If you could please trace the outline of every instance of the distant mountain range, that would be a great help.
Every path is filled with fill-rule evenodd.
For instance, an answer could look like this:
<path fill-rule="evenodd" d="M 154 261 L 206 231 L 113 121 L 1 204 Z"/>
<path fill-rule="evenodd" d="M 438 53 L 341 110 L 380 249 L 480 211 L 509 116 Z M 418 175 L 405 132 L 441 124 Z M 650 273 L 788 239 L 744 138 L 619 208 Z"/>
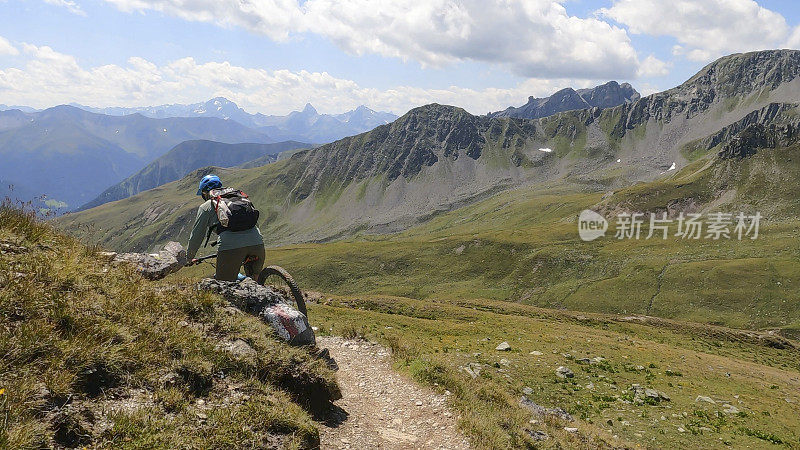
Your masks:
<path fill-rule="evenodd" d="M 589 89 L 579 89 L 565 88 L 546 98 L 539 98 L 529 97 L 528 102 L 520 107 L 510 107 L 505 110 L 487 114 L 491 117 L 508 117 L 534 119 L 550 116 L 559 112 L 595 107 L 604 108 L 611 108 L 626 103 L 634 102 L 640 98 L 640 94 L 628 83 L 619 84 L 615 80 Z"/>
<path fill-rule="evenodd" d="M 26 106 L 9 106 L 4 104 L 0 104 L 0 111 L 15 110 L 19 110 L 26 113 L 31 113 L 41 111 L 34 108 Z"/>
<path fill-rule="evenodd" d="M 107 189 L 96 198 L 82 206 L 79 210 L 89 209 L 111 201 L 119 200 L 182 178 L 190 172 L 206 166 L 233 167 L 256 160 L 263 165 L 276 161 L 282 152 L 303 148 L 310 148 L 310 144 L 293 141 L 287 141 L 269 144 L 254 144 L 250 143 L 228 144 L 205 140 L 192 140 L 180 143 L 135 174 Z"/>
<path fill-rule="evenodd" d="M 604 192 L 654 180 L 667 174 L 691 169 L 681 195 L 667 208 L 698 208 L 709 202 L 754 204 L 777 215 L 796 212 L 796 180 L 786 179 L 790 187 L 749 195 L 761 182 L 747 176 L 747 170 L 781 173 L 783 160 L 773 159 L 769 151 L 752 160 L 757 147 L 787 145 L 800 124 L 800 51 L 778 50 L 731 55 L 711 63 L 678 87 L 609 108 L 592 107 L 565 111 L 537 119 L 473 115 L 457 107 L 433 104 L 415 108 L 390 124 L 316 148 L 295 153 L 284 162 L 250 170 L 226 169 L 227 180 L 250 193 L 264 214 L 261 227 L 271 244 L 339 239 L 361 232 L 396 232 L 425 221 L 434 216 L 518 187 L 549 183 L 576 189 Z M 69 216 L 64 223 L 85 225 L 92 222 L 105 230 L 95 238 L 114 249 L 145 248 L 162 239 L 186 238 L 187 228 L 172 225 L 190 223 L 194 214 L 190 191 L 201 173 L 193 173 L 178 182 L 160 188 L 157 195 L 139 196 Z M 166 212 L 143 224 L 139 219 L 140 211 L 155 209 Z M 584 101 L 610 98 L 602 90 L 579 94 Z M 121 239 L 117 232 L 122 229 L 143 239 Z"/>
<path fill-rule="evenodd" d="M 218 96 L 206 102 L 186 105 L 177 104 L 149 107 L 127 108 L 120 107 L 96 108 L 76 104 L 72 105 L 95 113 L 118 116 L 137 113 L 152 118 L 185 117 L 215 117 L 228 120 L 233 120 L 248 127 L 261 131 L 279 141 L 292 140 L 319 144 L 333 141 L 343 137 L 360 133 L 395 120 L 398 116 L 387 112 L 376 112 L 362 105 L 355 109 L 341 114 L 319 114 L 311 104 L 307 104 L 303 110 L 292 112 L 285 116 L 250 114 L 228 99 Z"/>
<path fill-rule="evenodd" d="M 270 143 L 274 141 L 264 133 L 246 127 L 236 122 L 212 117 L 151 119 L 138 114 L 124 116 L 109 116 L 92 113 L 70 106 L 60 106 L 29 114 L 16 110 L 0 111 L 0 179 L 17 186 L 20 192 L 33 192 L 67 204 L 67 208 L 74 208 L 91 200 L 105 189 L 137 171 L 181 142 L 196 139 L 203 139 L 232 143 L 250 142 L 255 143 Z"/>

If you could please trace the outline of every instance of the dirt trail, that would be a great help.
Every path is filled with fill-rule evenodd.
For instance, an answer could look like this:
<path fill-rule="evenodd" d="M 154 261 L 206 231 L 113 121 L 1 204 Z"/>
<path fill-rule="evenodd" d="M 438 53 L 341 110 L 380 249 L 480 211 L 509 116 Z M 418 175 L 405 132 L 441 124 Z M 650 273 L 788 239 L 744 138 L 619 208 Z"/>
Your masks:
<path fill-rule="evenodd" d="M 321 449 L 470 449 L 467 439 L 457 430 L 457 415 L 451 412 L 446 404 L 446 397 L 420 386 L 392 370 L 389 351 L 379 345 L 360 340 L 348 340 L 338 337 L 323 337 L 317 337 L 318 346 L 328 348 L 340 367 L 337 377 L 344 397 L 335 404 L 344 411 L 341 415 L 344 420 L 337 425 L 323 426 L 321 430 Z"/>

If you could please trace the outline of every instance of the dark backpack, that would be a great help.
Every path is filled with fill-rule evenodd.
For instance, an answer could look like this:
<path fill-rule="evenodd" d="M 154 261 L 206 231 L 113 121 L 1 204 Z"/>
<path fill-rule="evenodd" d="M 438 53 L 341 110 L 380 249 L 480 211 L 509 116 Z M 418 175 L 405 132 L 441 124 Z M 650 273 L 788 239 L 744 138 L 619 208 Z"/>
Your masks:
<path fill-rule="evenodd" d="M 242 231 L 250 229 L 256 226 L 259 218 L 259 212 L 254 206 L 245 193 L 239 190 L 231 188 L 213 189 L 209 193 L 216 213 L 219 220 L 219 224 L 216 228 L 217 235 L 225 231 Z"/>

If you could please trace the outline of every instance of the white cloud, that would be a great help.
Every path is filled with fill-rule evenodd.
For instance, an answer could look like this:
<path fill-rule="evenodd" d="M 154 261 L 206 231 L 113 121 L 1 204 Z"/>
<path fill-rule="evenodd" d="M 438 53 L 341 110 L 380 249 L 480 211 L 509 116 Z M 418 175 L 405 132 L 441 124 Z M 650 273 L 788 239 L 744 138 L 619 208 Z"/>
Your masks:
<path fill-rule="evenodd" d="M 784 46 L 784 47 L 796 49 L 800 49 L 800 25 L 794 28 L 793 32 Z"/>
<path fill-rule="evenodd" d="M 72 13 L 77 15 L 86 16 L 86 14 L 74 1 L 66 0 L 44 0 L 46 3 L 57 6 L 63 7 Z"/>
<path fill-rule="evenodd" d="M 0 36 L 0 55 L 16 55 L 20 52 L 6 39 Z"/>
<path fill-rule="evenodd" d="M 303 17 L 300 7 L 296 0 L 105 0 L 126 12 L 153 10 L 179 17 L 185 20 L 214 23 L 226 27 L 239 27 L 265 35 L 275 40 L 283 40 L 287 39 L 291 31 L 298 31 L 304 28 Z"/>
<path fill-rule="evenodd" d="M 649 83 L 646 82 L 636 87 L 642 96 L 648 96 L 655 93 L 662 92 L 664 89 L 656 85 Z"/>
<path fill-rule="evenodd" d="M 639 67 L 637 74 L 638 76 L 647 78 L 652 77 L 658 77 L 667 75 L 672 64 L 662 61 L 651 54 L 643 60 Z"/>
<path fill-rule="evenodd" d="M 566 0 L 426 0 L 308 0 L 301 4 L 294 0 L 105 0 L 125 11 L 156 10 L 188 20 L 214 23 L 222 26 L 239 27 L 282 41 L 294 34 L 308 32 L 325 36 L 345 51 L 354 54 L 376 54 L 421 62 L 425 66 L 441 66 L 467 60 L 481 61 L 505 66 L 515 73 L 527 77 L 633 78 L 639 63 L 626 31 L 596 18 L 581 18 L 569 15 L 562 4 Z"/>
<path fill-rule="evenodd" d="M 426 89 L 409 86 L 399 86 L 382 90 L 361 86 L 351 80 L 337 78 L 325 72 L 277 70 L 273 71 L 236 66 L 226 62 L 199 63 L 191 57 L 179 59 L 160 66 L 139 57 L 130 58 L 125 65 L 107 65 L 83 68 L 75 57 L 54 51 L 51 47 L 22 44 L 25 62 L 21 68 L 0 69 L 0 97 L 7 103 L 28 105 L 41 108 L 57 104 L 74 102 L 95 106 L 145 106 L 169 103 L 193 103 L 217 96 L 227 97 L 249 111 L 278 114 L 301 108 L 308 101 L 324 112 L 340 112 L 364 104 L 374 109 L 402 113 L 413 107 L 433 102 L 461 106 L 473 113 L 480 114 L 524 103 L 529 95 L 546 96 L 565 86 L 586 87 L 595 84 L 593 80 L 574 79 L 528 80 L 510 89 L 489 88 L 480 90 L 452 86 L 440 89 Z"/>
<path fill-rule="evenodd" d="M 600 17 L 607 17 L 625 25 L 631 33 L 673 37 L 681 44 L 673 49 L 673 54 L 682 55 L 693 61 L 706 61 L 730 53 L 773 48 L 782 44 L 788 38 L 789 28 L 783 16 L 760 6 L 754 0 L 675 0 L 671 1 L 655 0 L 615 0 L 612 6 L 598 11 Z"/>

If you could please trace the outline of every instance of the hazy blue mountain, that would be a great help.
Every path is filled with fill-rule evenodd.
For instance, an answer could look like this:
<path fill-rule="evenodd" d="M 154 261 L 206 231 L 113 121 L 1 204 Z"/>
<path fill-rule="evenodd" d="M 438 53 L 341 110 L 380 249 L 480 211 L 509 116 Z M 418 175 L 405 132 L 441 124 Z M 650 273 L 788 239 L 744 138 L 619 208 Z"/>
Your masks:
<path fill-rule="evenodd" d="M 181 104 L 174 104 L 144 107 L 115 107 L 97 108 L 76 104 L 71 105 L 91 112 L 115 116 L 124 116 L 138 113 L 146 117 L 155 118 L 196 117 L 212 117 L 233 120 L 243 125 L 253 128 L 260 126 L 252 120 L 257 115 L 249 114 L 234 103 L 222 97 L 217 97 L 206 102 L 185 105 Z"/>
<path fill-rule="evenodd" d="M 39 112 L 27 113 L 16 110 L 0 111 L 0 157 L 4 163 L 0 167 L 0 179 L 12 180 L 20 189 L 67 203 L 72 208 L 87 202 L 105 189 L 137 171 L 181 142 L 194 139 L 207 139 L 222 142 L 237 143 L 246 142 L 267 143 L 272 141 L 266 134 L 248 128 L 234 121 L 215 118 L 176 118 L 154 119 L 137 114 L 126 116 L 111 116 L 92 113 L 70 106 L 59 106 Z"/>
<path fill-rule="evenodd" d="M 505 110 L 487 114 L 491 117 L 503 117 L 526 118 L 530 119 L 546 117 L 560 112 L 594 107 L 607 108 L 614 107 L 626 103 L 634 102 L 640 98 L 640 94 L 628 83 L 619 84 L 615 81 L 611 81 L 605 84 L 588 89 L 575 90 L 571 88 L 565 88 L 546 98 L 539 98 L 529 97 L 528 102 L 520 107 L 510 107 Z"/>
<path fill-rule="evenodd" d="M 28 113 L 36 112 L 41 111 L 34 108 L 26 106 L 10 106 L 2 104 L 0 104 L 0 111 L 13 110 L 19 110 L 23 112 Z"/>
<path fill-rule="evenodd" d="M 280 153 L 301 148 L 309 148 L 310 144 L 293 141 L 288 141 L 266 144 L 249 143 L 229 144 L 205 140 L 193 140 L 180 143 L 135 174 L 108 188 L 93 200 L 83 205 L 79 210 L 89 209 L 112 201 L 119 200 L 179 179 L 196 169 L 213 165 L 219 167 L 233 167 L 256 160 L 261 161 L 261 165 L 276 161 Z"/>
<path fill-rule="evenodd" d="M 88 111 L 110 115 L 126 115 L 138 113 L 151 118 L 186 117 L 214 117 L 232 120 L 249 127 L 260 130 L 277 140 L 294 140 L 302 142 L 323 143 L 334 141 L 343 137 L 367 131 L 377 126 L 392 122 L 398 117 L 392 113 L 375 111 L 362 105 L 355 109 L 341 114 L 319 114 L 310 103 L 301 111 L 295 111 L 283 116 L 274 115 L 250 114 L 229 100 L 221 97 L 217 97 L 206 102 L 187 105 L 175 104 L 150 107 L 128 108 L 117 107 L 105 108 L 95 108 L 78 105 L 73 105 Z"/>
<path fill-rule="evenodd" d="M 33 117 L 18 109 L 3 110 L 0 114 L 0 132 L 10 129 L 17 128 L 33 121 Z"/>

